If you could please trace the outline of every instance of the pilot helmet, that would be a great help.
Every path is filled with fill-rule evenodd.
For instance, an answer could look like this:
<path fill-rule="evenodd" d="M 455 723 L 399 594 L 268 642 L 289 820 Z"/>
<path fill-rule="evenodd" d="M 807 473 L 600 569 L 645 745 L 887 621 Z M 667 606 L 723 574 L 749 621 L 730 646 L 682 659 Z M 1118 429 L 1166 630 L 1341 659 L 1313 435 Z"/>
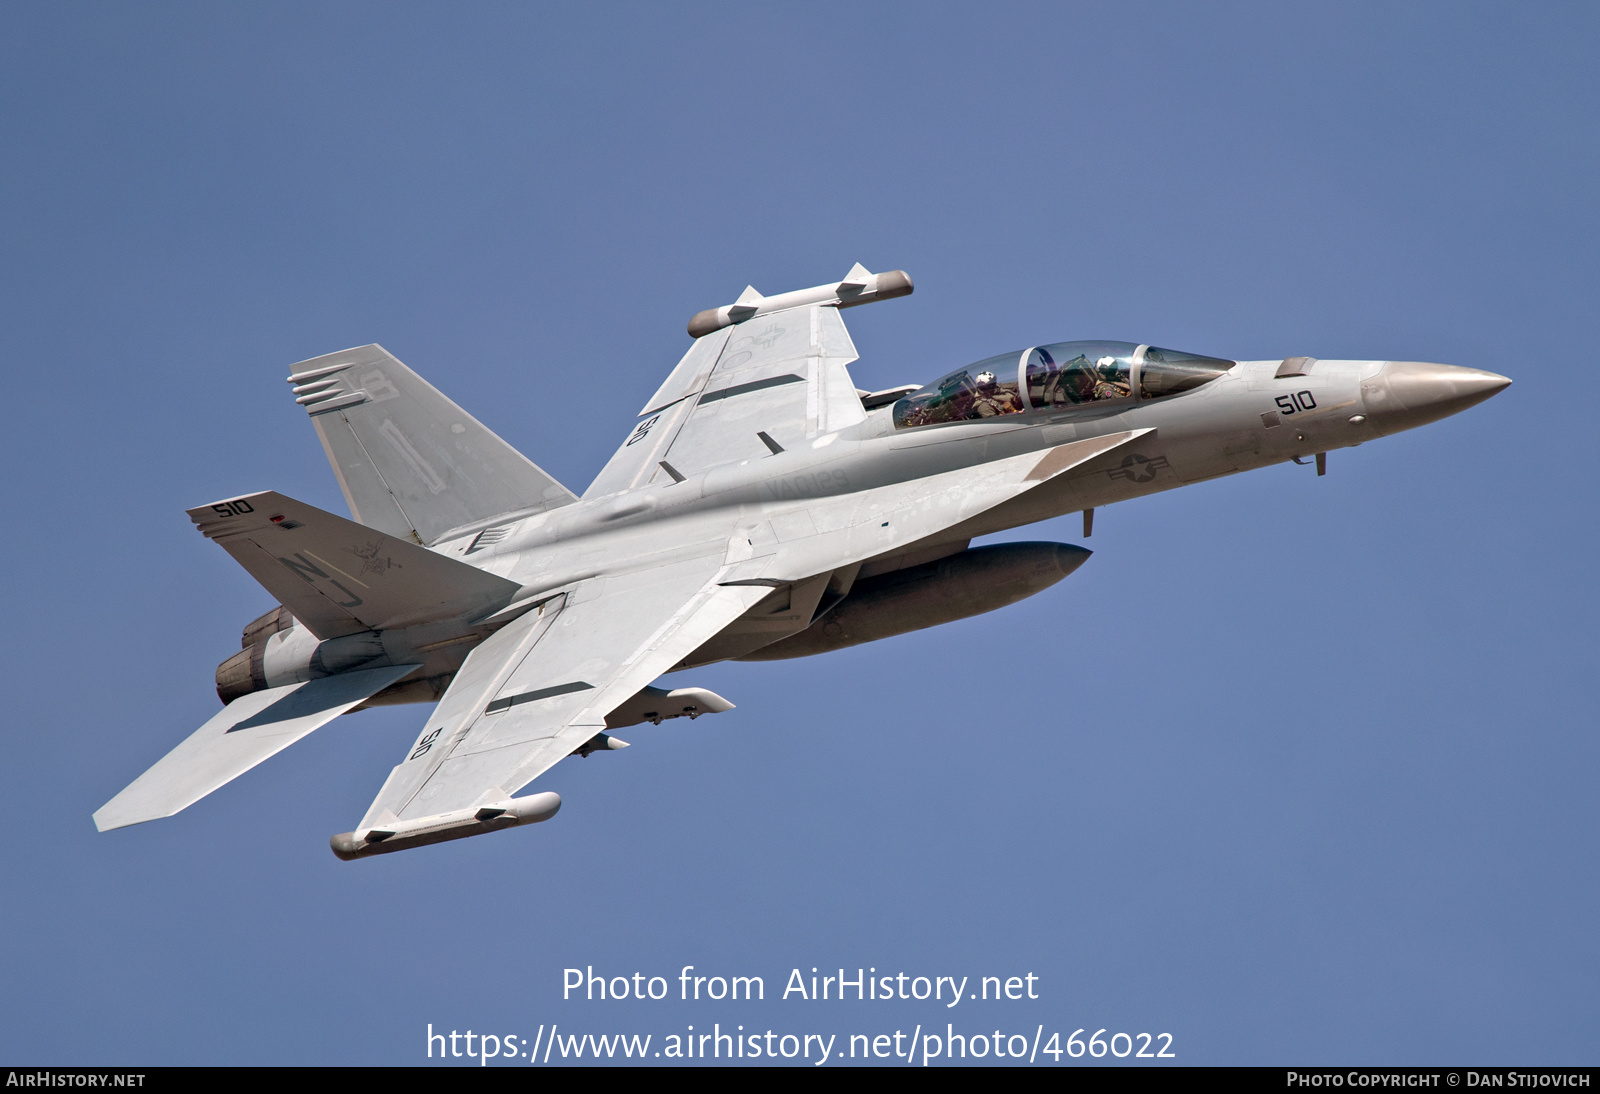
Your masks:
<path fill-rule="evenodd" d="M 976 378 L 976 383 L 980 389 L 986 389 L 992 387 L 996 384 L 996 375 L 991 371 L 984 370 Z"/>

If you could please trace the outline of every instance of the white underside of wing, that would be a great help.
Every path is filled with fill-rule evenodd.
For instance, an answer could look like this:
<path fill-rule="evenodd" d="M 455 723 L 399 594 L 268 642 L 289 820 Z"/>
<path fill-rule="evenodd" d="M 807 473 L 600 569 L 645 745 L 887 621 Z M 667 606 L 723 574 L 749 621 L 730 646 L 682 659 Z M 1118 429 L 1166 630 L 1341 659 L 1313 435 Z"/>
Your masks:
<path fill-rule="evenodd" d="M 593 579 L 548 604 L 541 616 L 523 616 L 473 651 L 403 762 L 394 769 L 355 834 L 388 821 L 431 815 L 504 799 L 605 728 L 606 716 L 767 594 L 763 587 L 722 587 L 716 581 L 726 568 L 726 550 L 638 571 Z"/>
<path fill-rule="evenodd" d="M 173 815 L 415 670 L 416 665 L 403 665 L 354 671 L 307 682 L 258 691 L 235 699 L 94 814 L 97 829 L 104 831 Z"/>
<path fill-rule="evenodd" d="M 730 514 L 738 528 L 713 551 L 589 579 L 509 624 L 472 652 L 402 763 L 396 766 L 354 834 L 357 839 L 374 828 L 502 801 L 606 728 L 606 716 L 754 606 L 777 584 L 800 580 L 925 539 L 1143 435 L 1134 431 L 1013 457 L 985 465 L 838 497 L 763 506 L 758 526 L 777 525 L 790 510 L 805 509 L 809 534 L 774 542 Z M 608 550 L 615 553 L 626 540 L 619 539 Z"/>

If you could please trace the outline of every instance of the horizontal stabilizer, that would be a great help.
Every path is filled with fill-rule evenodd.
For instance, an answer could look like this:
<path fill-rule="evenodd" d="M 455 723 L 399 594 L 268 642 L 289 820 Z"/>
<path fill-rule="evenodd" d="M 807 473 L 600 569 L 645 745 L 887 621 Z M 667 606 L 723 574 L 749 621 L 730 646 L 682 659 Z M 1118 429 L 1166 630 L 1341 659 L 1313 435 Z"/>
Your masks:
<path fill-rule="evenodd" d="M 352 671 L 299 684 L 262 690 L 234 700 L 94 814 L 97 829 L 104 831 L 173 815 L 415 670 L 417 665 L 402 665 Z"/>
<path fill-rule="evenodd" d="M 309 413 L 356 521 L 393 535 L 432 545 L 447 532 L 552 509 L 578 500 L 569 490 L 377 344 L 340 351 L 293 365 L 290 379 L 296 399 Z"/>
<path fill-rule="evenodd" d="M 259 492 L 187 511 L 202 533 L 216 541 L 306 627 L 321 639 L 460 616 L 476 618 L 508 603 L 520 585 L 461 562 L 274 492 Z"/>

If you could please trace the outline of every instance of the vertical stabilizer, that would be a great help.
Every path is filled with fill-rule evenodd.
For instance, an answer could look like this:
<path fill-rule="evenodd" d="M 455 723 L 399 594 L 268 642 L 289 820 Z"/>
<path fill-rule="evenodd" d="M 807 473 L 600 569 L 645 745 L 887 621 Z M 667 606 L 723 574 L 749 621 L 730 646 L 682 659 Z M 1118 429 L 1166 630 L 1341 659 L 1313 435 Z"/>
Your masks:
<path fill-rule="evenodd" d="M 575 495 L 375 343 L 295 364 L 289 378 L 297 400 L 309 413 L 355 520 L 393 536 L 431 545 L 449 530 L 552 509 L 577 500 Z"/>

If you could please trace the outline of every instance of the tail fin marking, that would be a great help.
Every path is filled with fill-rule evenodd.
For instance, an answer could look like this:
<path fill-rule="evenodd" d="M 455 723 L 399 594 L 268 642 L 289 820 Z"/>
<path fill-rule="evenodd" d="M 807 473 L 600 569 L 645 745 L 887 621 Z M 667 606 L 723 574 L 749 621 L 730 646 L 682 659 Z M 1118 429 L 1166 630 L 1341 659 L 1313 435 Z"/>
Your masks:
<path fill-rule="evenodd" d="M 297 402 L 306 407 L 355 520 L 370 527 L 420 544 L 433 544 L 450 531 L 549 510 L 578 500 L 574 494 L 375 343 L 295 364 L 289 377 Z"/>
<path fill-rule="evenodd" d="M 521 586 L 474 566 L 273 492 L 262 492 L 190 509 L 188 514 L 203 534 L 217 542 L 317 637 L 324 640 L 366 630 L 380 630 L 453 617 L 474 618 L 507 604 Z"/>

